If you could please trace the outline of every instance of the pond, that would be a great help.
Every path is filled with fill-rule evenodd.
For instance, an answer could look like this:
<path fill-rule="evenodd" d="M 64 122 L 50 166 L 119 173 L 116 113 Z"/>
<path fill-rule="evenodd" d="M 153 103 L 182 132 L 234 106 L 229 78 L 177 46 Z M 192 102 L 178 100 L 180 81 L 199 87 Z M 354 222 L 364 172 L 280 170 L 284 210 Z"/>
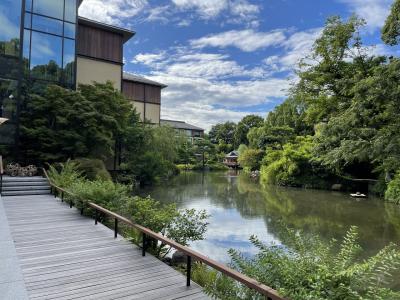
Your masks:
<path fill-rule="evenodd" d="M 205 240 L 192 243 L 192 248 L 214 259 L 225 263 L 229 262 L 228 249 L 234 248 L 249 256 L 254 255 L 256 250 L 249 241 L 249 237 L 254 234 L 267 243 L 273 243 L 280 244 L 280 222 L 305 232 L 318 234 L 322 238 L 328 240 L 332 238 L 341 239 L 352 224 L 359 228 L 360 242 L 367 255 L 374 254 L 380 249 L 391 242 L 400 244 L 400 206 L 393 205 L 376 198 L 370 198 L 359 200 L 352 198 L 347 194 L 337 192 L 299 189 L 271 186 L 264 188 L 244 174 L 229 171 L 227 172 L 186 172 L 181 174 L 165 184 L 144 189 L 139 192 L 143 197 L 149 195 L 164 203 L 174 203 L 181 208 L 189 208 L 204 209 L 210 214 L 209 225 Z M 400 278 L 397 285 L 400 289 Z"/>

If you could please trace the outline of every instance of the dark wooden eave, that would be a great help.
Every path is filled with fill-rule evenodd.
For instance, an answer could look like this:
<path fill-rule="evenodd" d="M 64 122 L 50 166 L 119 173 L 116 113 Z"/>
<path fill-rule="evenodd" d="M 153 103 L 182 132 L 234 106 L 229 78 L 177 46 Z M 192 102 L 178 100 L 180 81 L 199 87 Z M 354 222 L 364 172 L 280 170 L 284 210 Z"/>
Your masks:
<path fill-rule="evenodd" d="M 79 24 L 85 25 L 91 27 L 98 28 L 107 31 L 119 34 L 123 36 L 123 43 L 125 43 L 133 37 L 136 33 L 137 32 L 133 31 L 115 26 L 106 24 L 82 17 L 78 17 L 78 20 Z"/>

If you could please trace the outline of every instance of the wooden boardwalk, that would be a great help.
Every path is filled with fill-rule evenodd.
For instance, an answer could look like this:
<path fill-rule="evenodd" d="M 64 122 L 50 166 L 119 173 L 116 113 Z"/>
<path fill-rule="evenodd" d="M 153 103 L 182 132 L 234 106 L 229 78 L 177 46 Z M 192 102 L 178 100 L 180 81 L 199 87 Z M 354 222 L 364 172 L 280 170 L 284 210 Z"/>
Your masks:
<path fill-rule="evenodd" d="M 114 240 L 113 231 L 100 224 L 94 226 L 94 220 L 81 216 L 76 209 L 70 209 L 68 205 L 50 195 L 38 195 L 36 196 L 18 196 L 2 197 L 0 205 L 0 211 L 3 205 L 6 218 L 1 222 L 7 222 L 16 252 L 17 259 L 15 269 L 20 268 L 29 299 L 175 299 L 209 299 L 197 284 L 193 283 L 190 287 L 186 287 L 186 277 L 149 254 L 143 257 L 139 248 L 120 237 Z M 4 270 L 0 269 L 0 278 L 7 276 Z"/>

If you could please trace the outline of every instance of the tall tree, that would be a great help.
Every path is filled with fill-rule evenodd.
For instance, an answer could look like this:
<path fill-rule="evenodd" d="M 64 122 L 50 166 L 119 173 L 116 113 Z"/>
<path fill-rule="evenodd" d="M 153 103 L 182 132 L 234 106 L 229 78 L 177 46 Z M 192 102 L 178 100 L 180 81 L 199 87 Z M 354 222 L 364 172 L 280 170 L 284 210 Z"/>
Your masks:
<path fill-rule="evenodd" d="M 391 45 L 396 45 L 399 43 L 400 39 L 400 0 L 395 0 L 395 1 L 392 6 L 390 15 L 387 18 L 383 28 L 382 29 L 382 39 L 386 44 Z"/>
<path fill-rule="evenodd" d="M 235 141 L 235 145 L 234 143 L 235 148 L 239 147 L 239 145 L 243 144 L 248 145 L 249 143 L 247 137 L 247 135 L 250 129 L 256 127 L 261 127 L 264 121 L 260 116 L 254 115 L 247 115 L 239 122 L 236 128 L 235 135 L 234 134 Z"/>

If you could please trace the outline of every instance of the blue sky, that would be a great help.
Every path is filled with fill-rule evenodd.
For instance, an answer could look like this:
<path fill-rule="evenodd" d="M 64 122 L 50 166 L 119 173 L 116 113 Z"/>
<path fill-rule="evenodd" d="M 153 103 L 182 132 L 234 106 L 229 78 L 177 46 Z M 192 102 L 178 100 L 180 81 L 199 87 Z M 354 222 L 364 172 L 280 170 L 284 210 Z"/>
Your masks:
<path fill-rule="evenodd" d="M 137 32 L 136 36 L 126 44 L 124 50 L 125 70 L 134 73 L 139 74 L 169 85 L 162 93 L 162 118 L 182 120 L 207 129 L 216 123 L 229 120 L 237 122 L 247 114 L 253 113 L 265 117 L 273 108 L 284 100 L 290 87 L 297 79 L 293 71 L 300 59 L 308 54 L 313 43 L 321 31 L 327 17 L 337 15 L 347 18 L 354 13 L 366 20 L 367 25 L 361 34 L 369 52 L 373 54 L 399 54 L 398 47 L 385 47 L 380 40 L 380 29 L 388 13 L 393 0 L 157 0 L 84 0 L 80 10 L 80 15 L 111 24 L 131 29 Z"/>

